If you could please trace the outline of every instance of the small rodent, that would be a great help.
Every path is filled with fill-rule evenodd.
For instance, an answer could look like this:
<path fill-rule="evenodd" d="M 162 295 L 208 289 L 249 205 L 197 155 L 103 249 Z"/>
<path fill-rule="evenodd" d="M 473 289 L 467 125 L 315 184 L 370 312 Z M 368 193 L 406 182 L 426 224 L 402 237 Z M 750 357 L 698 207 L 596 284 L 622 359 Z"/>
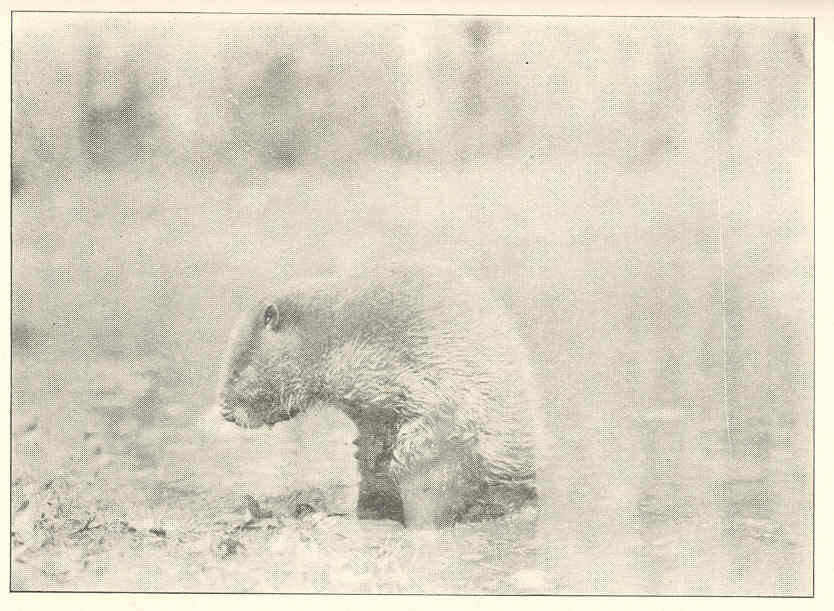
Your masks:
<path fill-rule="evenodd" d="M 343 410 L 355 423 L 359 432 L 357 455 L 361 477 L 358 513 L 360 518 L 393 518 L 417 528 L 449 526 L 483 502 L 494 506 L 496 498 L 508 506 L 535 496 L 534 440 L 539 402 L 527 355 L 510 318 L 489 293 L 448 265 L 396 263 L 359 273 L 302 281 L 258 302 L 241 319 L 230 340 L 219 390 L 220 409 L 224 418 L 248 429 L 286 420 L 317 404 L 329 404 Z M 492 508 L 481 515 L 499 515 Z"/>

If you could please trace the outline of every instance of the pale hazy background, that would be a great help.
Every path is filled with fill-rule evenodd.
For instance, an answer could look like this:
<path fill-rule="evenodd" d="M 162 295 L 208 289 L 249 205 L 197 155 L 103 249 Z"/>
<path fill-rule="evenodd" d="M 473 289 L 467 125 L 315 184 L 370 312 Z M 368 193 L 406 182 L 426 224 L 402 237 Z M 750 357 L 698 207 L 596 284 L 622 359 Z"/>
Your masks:
<path fill-rule="evenodd" d="M 323 17 L 15 14 L 13 45 L 13 470 L 44 478 L 72 459 L 115 488 L 131 488 L 134 481 L 265 494 L 307 486 L 337 486 L 354 479 L 351 425 L 335 413 L 318 414 L 269 433 L 240 433 L 211 410 L 219 357 L 236 315 L 265 283 L 406 254 L 446 259 L 485 281 L 516 316 L 546 396 L 542 525 L 547 591 L 796 594 L 810 592 L 811 530 L 812 255 L 811 24 L 806 20 L 725 20 Z"/>

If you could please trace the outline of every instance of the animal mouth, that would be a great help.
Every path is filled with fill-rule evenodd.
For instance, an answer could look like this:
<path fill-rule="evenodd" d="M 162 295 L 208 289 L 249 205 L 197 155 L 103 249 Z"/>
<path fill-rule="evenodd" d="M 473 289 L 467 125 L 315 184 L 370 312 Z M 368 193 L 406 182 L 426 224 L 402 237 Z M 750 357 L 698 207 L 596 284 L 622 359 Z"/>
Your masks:
<path fill-rule="evenodd" d="M 222 403 L 220 411 L 223 419 L 242 428 L 251 429 L 259 428 L 264 425 L 271 428 L 276 424 L 290 419 L 299 413 L 298 406 L 283 406 L 277 405 L 266 412 L 253 410 L 241 401 L 227 400 Z"/>
<path fill-rule="evenodd" d="M 235 423 L 237 422 L 237 418 L 233 410 L 224 407 L 221 411 L 222 416 L 225 420 L 229 422 Z"/>
<path fill-rule="evenodd" d="M 286 409 L 282 407 L 278 407 L 270 411 L 270 412 L 264 420 L 265 424 L 271 427 L 277 423 L 286 421 L 295 416 L 298 412 L 298 410 L 292 408 Z"/>
<path fill-rule="evenodd" d="M 222 403 L 221 412 L 223 419 L 245 429 L 251 429 L 258 428 L 265 423 L 260 420 L 251 417 L 249 412 L 241 401 L 227 400 Z"/>

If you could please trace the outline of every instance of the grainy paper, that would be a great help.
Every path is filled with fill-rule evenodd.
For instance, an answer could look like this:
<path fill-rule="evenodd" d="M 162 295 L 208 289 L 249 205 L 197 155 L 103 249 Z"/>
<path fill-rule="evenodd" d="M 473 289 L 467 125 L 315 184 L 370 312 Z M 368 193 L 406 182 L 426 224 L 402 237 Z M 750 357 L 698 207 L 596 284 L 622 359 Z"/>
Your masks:
<path fill-rule="evenodd" d="M 19 14 L 14 15 L 12 81 L 12 499 L 11 589 L 58 591 L 742 595 L 808 596 L 812 569 L 812 25 L 810 20 L 419 16 Z M 421 407 L 473 434 L 468 444 L 507 434 L 495 412 L 524 396 L 535 446 L 537 500 L 506 504 L 500 495 L 436 529 L 389 519 L 357 519 L 363 488 L 352 442 L 378 416 L 368 387 L 343 381 L 340 398 L 359 397 L 353 407 L 326 400 L 274 428 L 243 429 L 223 419 L 218 403 L 235 323 L 262 297 L 318 275 L 366 278 L 402 259 L 440 262 L 484 288 L 476 305 L 450 290 L 430 310 L 460 317 L 453 342 L 427 346 L 469 372 L 450 387 L 444 369 L 399 361 L 398 380 L 420 380 Z M 417 345 L 418 340 L 386 335 L 398 302 L 347 299 L 367 286 L 356 281 L 342 295 L 371 320 L 354 339 L 370 345 Z M 500 354 L 510 371 L 531 370 L 523 392 L 508 393 L 517 375 L 479 401 L 485 370 Z M 358 381 L 392 363 L 341 355 Z M 439 427 L 405 439 L 402 447 L 442 446 L 449 436 Z M 485 338 L 497 319 L 519 350 Z M 430 302 L 417 283 L 397 284 L 413 304 Z M 444 480 L 430 492 L 442 504 L 457 492 Z M 360 442 L 360 461 L 385 452 Z M 436 321 L 410 306 L 405 314 Z M 306 359 L 304 372 L 323 364 Z"/>

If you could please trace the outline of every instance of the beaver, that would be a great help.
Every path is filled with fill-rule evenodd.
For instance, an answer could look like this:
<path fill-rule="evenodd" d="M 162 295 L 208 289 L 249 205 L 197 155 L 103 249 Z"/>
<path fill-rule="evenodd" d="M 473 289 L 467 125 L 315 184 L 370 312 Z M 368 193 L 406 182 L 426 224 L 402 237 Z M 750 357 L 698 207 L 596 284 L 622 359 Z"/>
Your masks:
<path fill-rule="evenodd" d="M 355 273 L 299 281 L 254 304 L 241 318 L 229 342 L 218 397 L 222 418 L 246 428 L 275 425 L 318 405 L 331 405 L 343 410 L 358 428 L 357 454 L 360 477 L 357 517 L 396 519 L 413 528 L 445 527 L 461 520 L 496 516 L 535 497 L 534 435 L 538 400 L 527 354 L 506 311 L 481 286 L 448 265 L 397 262 Z"/>

